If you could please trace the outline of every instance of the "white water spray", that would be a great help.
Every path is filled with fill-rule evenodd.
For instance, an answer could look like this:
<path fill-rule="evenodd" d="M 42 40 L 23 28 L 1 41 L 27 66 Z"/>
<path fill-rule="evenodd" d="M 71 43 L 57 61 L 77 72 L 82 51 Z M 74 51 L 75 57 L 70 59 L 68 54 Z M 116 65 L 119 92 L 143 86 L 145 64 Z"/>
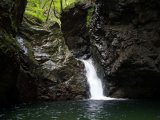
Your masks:
<path fill-rule="evenodd" d="M 28 48 L 25 46 L 25 42 L 23 38 L 19 36 L 16 36 L 16 39 L 20 47 L 23 51 L 26 56 L 28 52 Z"/>
<path fill-rule="evenodd" d="M 85 65 L 86 73 L 87 81 L 89 85 L 90 91 L 90 99 L 95 100 L 111 100 L 115 98 L 112 98 L 104 96 L 102 82 L 100 79 L 101 78 L 98 78 L 95 68 L 93 64 L 92 59 L 87 59 L 89 60 L 81 60 L 84 64 Z"/>

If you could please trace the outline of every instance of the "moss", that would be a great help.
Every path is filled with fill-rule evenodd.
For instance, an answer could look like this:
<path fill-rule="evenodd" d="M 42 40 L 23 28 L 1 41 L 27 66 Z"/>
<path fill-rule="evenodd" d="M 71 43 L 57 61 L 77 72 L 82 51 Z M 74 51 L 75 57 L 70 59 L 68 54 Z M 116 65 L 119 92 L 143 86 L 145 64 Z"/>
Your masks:
<path fill-rule="evenodd" d="M 75 5 L 75 3 L 71 3 L 69 6 L 65 7 L 64 11 L 69 11 L 71 9 L 69 8 L 73 8 Z"/>
<path fill-rule="evenodd" d="M 17 45 L 15 40 L 12 35 L 3 30 L 2 31 L 1 29 L 0 34 L 2 34 L 2 36 L 0 36 L 0 52 L 5 53 L 3 54 L 13 55 L 18 54 L 19 49 Z"/>
<path fill-rule="evenodd" d="M 25 14 L 26 18 L 30 19 L 31 21 L 35 23 L 40 23 L 41 25 L 44 21 L 45 23 L 45 18 L 42 16 L 36 16 L 38 15 L 29 11 L 25 11 Z"/>
<path fill-rule="evenodd" d="M 54 0 L 53 5 L 52 3 L 51 10 L 50 7 L 50 2 L 45 2 L 48 0 L 39 1 L 41 2 L 34 0 L 28 0 L 28 3 L 26 7 L 25 14 L 26 16 L 34 18 L 36 21 L 41 23 L 46 22 L 47 18 L 48 16 L 48 12 L 49 10 L 50 8 L 50 15 L 48 20 L 47 22 L 50 21 L 56 22 L 60 25 L 61 24 L 60 21 L 59 16 L 60 18 L 61 10 L 61 5 L 59 1 L 60 0 Z M 68 9 L 75 6 L 75 3 L 80 2 L 84 3 L 85 0 L 66 0 L 68 1 L 63 1 L 63 9 Z"/>
<path fill-rule="evenodd" d="M 85 3 L 84 0 L 79 0 L 75 1 L 70 4 L 64 8 L 64 11 L 68 11 L 72 8 L 74 8 L 76 4 L 84 4 Z"/>
<path fill-rule="evenodd" d="M 87 22 L 87 27 L 89 28 L 91 23 L 92 17 L 94 11 L 94 7 L 93 7 L 89 9 L 88 9 Z"/>
<path fill-rule="evenodd" d="M 17 44 L 16 40 L 14 39 L 12 35 L 4 31 L 2 31 L 4 32 L 0 31 L 0 34 L 3 33 L 1 37 L 0 35 L 0 53 L 7 55 L 11 57 L 14 56 L 18 56 L 20 49 Z M 32 49 L 33 50 L 31 43 L 27 41 L 25 41 L 25 45 L 28 49 L 28 53 L 27 55 L 32 62 L 36 64 L 37 64 L 36 59 L 35 61 L 34 57 Z"/>

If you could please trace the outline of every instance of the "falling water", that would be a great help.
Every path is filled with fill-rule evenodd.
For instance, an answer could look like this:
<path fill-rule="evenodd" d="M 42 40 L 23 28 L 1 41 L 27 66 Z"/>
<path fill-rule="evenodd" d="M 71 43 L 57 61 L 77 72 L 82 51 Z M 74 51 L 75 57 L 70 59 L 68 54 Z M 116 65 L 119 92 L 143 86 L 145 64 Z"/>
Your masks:
<path fill-rule="evenodd" d="M 86 71 L 86 75 L 90 90 L 90 99 L 95 100 L 110 100 L 114 98 L 111 98 L 104 96 L 102 82 L 100 79 L 101 78 L 98 78 L 95 68 L 93 64 L 92 59 L 87 59 L 89 60 L 80 60 L 84 63 Z"/>
<path fill-rule="evenodd" d="M 16 39 L 20 47 L 23 51 L 25 55 L 28 53 L 28 49 L 25 45 L 25 42 L 23 38 L 19 36 L 16 36 Z"/>

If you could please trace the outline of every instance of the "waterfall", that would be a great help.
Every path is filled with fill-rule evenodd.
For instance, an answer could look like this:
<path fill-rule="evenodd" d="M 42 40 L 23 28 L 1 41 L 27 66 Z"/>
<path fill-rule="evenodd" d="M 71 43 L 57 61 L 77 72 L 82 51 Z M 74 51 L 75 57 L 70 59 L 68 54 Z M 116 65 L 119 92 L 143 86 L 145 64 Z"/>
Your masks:
<path fill-rule="evenodd" d="M 100 78 L 98 78 L 95 68 L 93 64 L 92 59 L 87 59 L 89 60 L 81 60 L 84 64 L 85 65 L 86 73 L 87 81 L 89 85 L 90 95 L 90 99 L 93 100 L 110 100 L 114 98 L 111 98 L 104 96 L 102 82 Z"/>
<path fill-rule="evenodd" d="M 19 45 L 19 46 L 23 51 L 26 56 L 28 52 L 28 48 L 25 46 L 25 42 L 23 38 L 19 36 L 16 36 L 16 39 Z"/>

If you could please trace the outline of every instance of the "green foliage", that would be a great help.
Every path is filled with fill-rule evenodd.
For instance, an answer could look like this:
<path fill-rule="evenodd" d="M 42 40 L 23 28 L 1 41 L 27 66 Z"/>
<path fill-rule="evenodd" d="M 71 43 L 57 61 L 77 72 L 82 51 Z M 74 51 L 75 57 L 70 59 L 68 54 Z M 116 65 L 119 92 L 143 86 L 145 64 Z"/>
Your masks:
<path fill-rule="evenodd" d="M 25 14 L 28 16 L 30 16 L 34 18 L 35 20 L 36 18 L 36 21 L 40 23 L 44 22 L 46 17 L 38 14 L 31 11 L 25 11 Z"/>
<path fill-rule="evenodd" d="M 87 27 L 90 27 L 91 22 L 93 13 L 94 12 L 94 8 L 92 6 L 92 8 L 88 10 L 87 23 Z"/>
<path fill-rule="evenodd" d="M 41 8 L 41 5 L 39 1 L 41 0 L 28 0 L 28 2 L 25 13 L 27 16 L 31 16 L 38 20 L 38 21 L 42 22 L 46 21 L 45 20 L 44 10 Z"/>
<path fill-rule="evenodd" d="M 48 16 L 48 20 L 51 21 L 53 21 L 59 23 L 60 25 L 60 22 L 59 18 L 62 11 L 61 10 L 61 2 L 60 2 L 61 0 L 53 0 L 53 3 L 52 0 L 28 0 L 28 3 L 26 8 L 25 15 L 30 16 L 36 19 L 37 19 L 37 21 L 41 23 L 46 21 Z M 74 3 L 80 1 L 86 1 L 84 0 L 62 0 L 62 7 L 63 7 L 62 9 L 64 9 Z M 52 1 L 52 5 L 51 3 Z"/>

